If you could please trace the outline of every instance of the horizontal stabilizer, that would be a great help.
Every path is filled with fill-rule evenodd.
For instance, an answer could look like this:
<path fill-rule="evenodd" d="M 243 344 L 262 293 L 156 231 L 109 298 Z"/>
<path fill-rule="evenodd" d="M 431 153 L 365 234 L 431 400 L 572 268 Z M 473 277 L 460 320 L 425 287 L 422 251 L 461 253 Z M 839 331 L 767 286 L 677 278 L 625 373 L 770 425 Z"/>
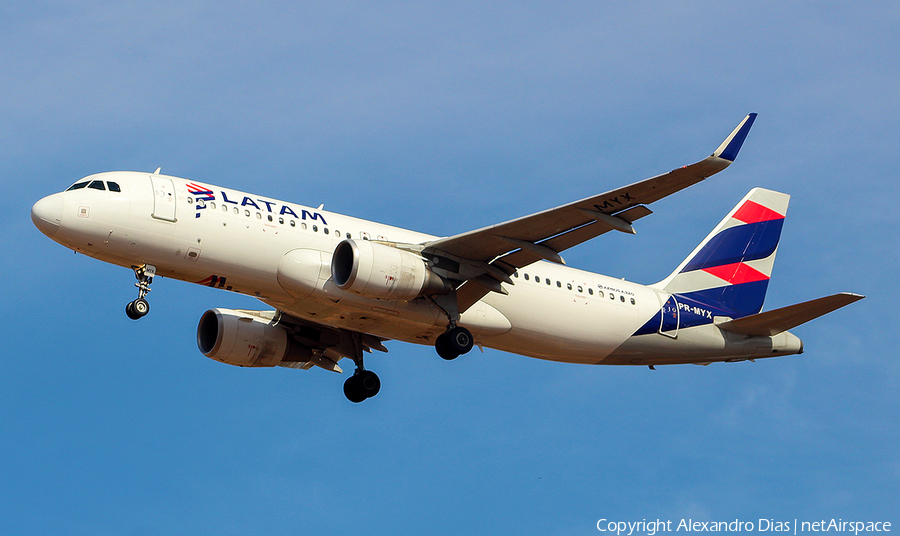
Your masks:
<path fill-rule="evenodd" d="M 864 298 L 865 296 L 849 293 L 839 293 L 833 295 L 737 319 L 718 324 L 719 328 L 733 333 L 751 336 L 772 336 L 788 330 L 845 306 Z"/>

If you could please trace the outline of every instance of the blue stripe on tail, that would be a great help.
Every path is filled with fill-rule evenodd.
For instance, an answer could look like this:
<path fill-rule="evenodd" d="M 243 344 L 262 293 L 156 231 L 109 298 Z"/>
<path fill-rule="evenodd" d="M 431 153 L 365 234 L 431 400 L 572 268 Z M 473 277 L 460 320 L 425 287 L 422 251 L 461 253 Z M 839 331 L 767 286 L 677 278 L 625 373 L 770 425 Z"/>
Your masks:
<path fill-rule="evenodd" d="M 711 239 L 690 261 L 681 272 L 686 272 L 718 266 L 761 259 L 770 256 L 777 248 L 784 221 L 779 219 L 750 224 L 741 225 L 724 230 Z"/>

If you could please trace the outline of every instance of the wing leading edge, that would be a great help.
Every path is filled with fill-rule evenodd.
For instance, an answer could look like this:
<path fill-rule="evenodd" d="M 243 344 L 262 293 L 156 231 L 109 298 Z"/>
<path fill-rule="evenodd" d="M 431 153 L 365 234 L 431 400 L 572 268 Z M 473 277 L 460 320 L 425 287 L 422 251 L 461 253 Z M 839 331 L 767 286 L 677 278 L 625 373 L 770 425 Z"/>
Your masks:
<path fill-rule="evenodd" d="M 633 222 L 652 213 L 645 205 L 661 199 L 699 182 L 727 168 L 735 159 L 756 117 L 757 113 L 750 113 L 742 121 L 710 156 L 700 161 L 639 182 L 551 209 L 484 228 L 425 243 L 423 253 L 481 266 L 481 274 L 465 278 L 466 282 L 457 291 L 459 310 L 464 311 L 490 291 L 502 291 L 499 282 L 510 282 L 507 276 L 517 269 L 542 259 L 563 263 L 560 252 L 612 230 L 634 233 Z"/>

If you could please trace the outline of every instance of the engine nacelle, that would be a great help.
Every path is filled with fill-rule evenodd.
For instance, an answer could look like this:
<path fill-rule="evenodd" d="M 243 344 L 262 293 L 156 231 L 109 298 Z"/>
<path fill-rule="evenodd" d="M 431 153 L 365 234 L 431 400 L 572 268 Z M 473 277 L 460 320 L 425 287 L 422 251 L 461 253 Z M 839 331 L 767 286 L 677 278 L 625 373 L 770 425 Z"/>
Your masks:
<path fill-rule="evenodd" d="M 349 239 L 339 243 L 333 254 L 331 265 L 332 280 L 340 289 L 371 298 L 390 300 L 411 300 L 423 295 L 448 293 L 452 288 L 448 282 L 431 271 L 422 257 L 403 250 L 369 241 L 356 241 Z"/>
<path fill-rule="evenodd" d="M 244 367 L 272 367 L 284 362 L 308 362 L 312 357 L 311 349 L 296 343 L 283 327 L 271 324 L 271 311 L 267 318 L 265 312 L 222 309 L 211 309 L 204 313 L 198 325 L 197 340 L 200 351 L 206 356 L 224 363 Z"/>

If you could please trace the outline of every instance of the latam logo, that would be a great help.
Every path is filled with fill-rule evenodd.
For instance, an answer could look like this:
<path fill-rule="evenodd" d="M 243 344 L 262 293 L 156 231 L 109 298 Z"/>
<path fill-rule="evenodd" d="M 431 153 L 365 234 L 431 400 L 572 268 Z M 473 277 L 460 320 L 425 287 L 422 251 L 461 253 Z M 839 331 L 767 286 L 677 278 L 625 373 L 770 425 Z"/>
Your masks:
<path fill-rule="evenodd" d="M 236 200 L 239 196 L 234 193 L 231 194 L 234 199 L 229 198 L 225 191 L 220 190 L 221 202 L 244 207 L 251 207 L 259 211 L 265 211 L 269 213 L 292 217 L 301 220 L 321 221 L 322 225 L 328 225 L 323 215 L 315 211 L 299 209 L 299 214 L 291 206 L 256 198 L 255 200 L 248 196 L 244 195 L 240 202 Z M 186 187 L 196 200 L 203 203 L 196 203 L 196 211 L 195 218 L 199 218 L 202 210 L 206 208 L 205 201 L 216 201 L 216 195 L 210 188 L 196 183 L 187 183 Z"/>
<path fill-rule="evenodd" d="M 231 286 L 226 285 L 226 277 L 222 276 L 211 275 L 204 279 L 199 281 L 195 281 L 194 283 L 206 286 L 213 288 L 218 288 L 228 290 L 232 290 Z"/>
<path fill-rule="evenodd" d="M 186 185 L 189 192 L 194 195 L 196 200 L 211 201 L 215 200 L 215 197 L 213 191 L 201 185 L 193 183 L 189 183 Z"/>

